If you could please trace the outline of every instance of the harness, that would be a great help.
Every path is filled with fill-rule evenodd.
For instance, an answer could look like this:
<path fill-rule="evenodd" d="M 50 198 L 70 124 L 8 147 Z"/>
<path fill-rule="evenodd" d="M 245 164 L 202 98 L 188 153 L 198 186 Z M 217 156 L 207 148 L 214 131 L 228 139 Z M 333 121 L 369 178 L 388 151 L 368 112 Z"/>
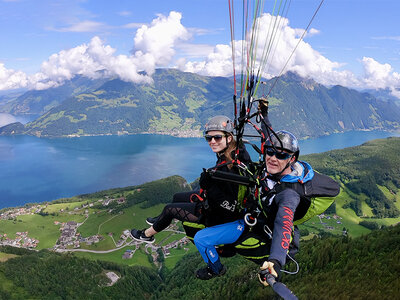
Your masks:
<path fill-rule="evenodd" d="M 291 189 L 297 192 L 300 196 L 300 202 L 294 214 L 294 225 L 302 224 L 314 216 L 322 213 L 334 202 L 334 198 L 340 193 L 340 185 L 334 180 L 328 176 L 314 171 L 314 175 L 311 180 L 304 182 L 300 179 L 296 182 L 277 182 L 273 188 L 268 190 L 267 201 L 258 201 L 263 210 L 265 217 L 268 217 L 269 204 L 268 200 L 274 195 L 276 195 L 286 189 Z M 305 169 L 306 167 L 306 163 L 299 161 Z"/>

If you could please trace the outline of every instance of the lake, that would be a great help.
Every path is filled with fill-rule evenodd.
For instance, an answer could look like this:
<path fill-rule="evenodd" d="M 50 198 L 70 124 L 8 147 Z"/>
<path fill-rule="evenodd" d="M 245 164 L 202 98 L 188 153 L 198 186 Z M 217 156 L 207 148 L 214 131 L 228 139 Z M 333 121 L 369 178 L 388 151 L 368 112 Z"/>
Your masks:
<path fill-rule="evenodd" d="M 27 136 L 0 136 L 0 208 L 19 206 L 27 203 L 49 201 L 61 198 L 113 188 L 139 184 L 176 174 L 180 175 L 190 182 L 197 178 L 201 172 L 203 167 L 212 167 L 215 161 L 215 156 L 210 150 L 207 143 L 201 138 L 179 138 L 161 135 L 134 135 L 130 136 L 106 136 L 50 139 Z M 301 154 L 316 153 L 358 145 L 373 139 L 400 135 L 392 132 L 370 131 L 356 131 L 329 135 L 314 139 L 300 141 Z"/>

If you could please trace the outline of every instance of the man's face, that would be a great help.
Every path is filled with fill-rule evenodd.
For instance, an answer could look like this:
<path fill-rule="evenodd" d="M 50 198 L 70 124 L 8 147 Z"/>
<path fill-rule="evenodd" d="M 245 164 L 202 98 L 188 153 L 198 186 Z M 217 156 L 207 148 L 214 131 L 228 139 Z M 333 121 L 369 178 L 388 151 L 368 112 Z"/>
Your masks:
<path fill-rule="evenodd" d="M 277 174 L 281 172 L 282 172 L 281 175 L 285 175 L 290 174 L 291 170 L 290 168 L 284 168 L 289 164 L 287 163 L 291 163 L 295 161 L 295 159 L 292 154 L 284 150 L 283 151 L 275 150 L 272 148 L 267 148 L 266 155 L 266 162 L 267 172 L 271 174 Z"/>

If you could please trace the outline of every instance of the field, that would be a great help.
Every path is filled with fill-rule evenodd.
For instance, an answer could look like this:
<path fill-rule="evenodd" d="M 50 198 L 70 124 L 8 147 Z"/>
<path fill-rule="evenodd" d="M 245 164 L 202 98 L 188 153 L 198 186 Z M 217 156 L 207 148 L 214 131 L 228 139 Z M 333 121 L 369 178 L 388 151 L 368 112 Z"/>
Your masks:
<path fill-rule="evenodd" d="M 362 207 L 363 217 L 357 216 L 355 212 L 350 208 L 343 208 L 350 197 L 348 193 L 352 193 L 347 190 L 342 189 L 340 194 L 335 198 L 336 208 L 336 213 L 341 219 L 336 220 L 332 218 L 330 219 L 319 219 L 318 217 L 314 217 L 300 226 L 300 228 L 307 228 L 311 234 L 312 234 L 319 230 L 323 230 L 336 235 L 342 234 L 344 228 L 346 228 L 348 235 L 352 237 L 356 237 L 367 234 L 371 231 L 358 223 L 364 220 L 369 220 L 381 225 L 389 226 L 400 222 L 400 218 L 384 218 L 380 219 L 374 218 L 370 218 L 372 215 L 372 209 L 364 202 L 362 202 Z M 393 195 L 384 187 L 380 187 L 387 197 L 393 198 L 397 207 L 400 209 L 400 195 Z M 340 224 L 336 223 L 340 220 Z M 328 225 L 330 229 L 326 229 Z"/>
<path fill-rule="evenodd" d="M 81 222 L 85 219 L 83 215 L 79 215 L 73 214 L 74 215 L 64 214 L 43 216 L 36 214 L 34 215 L 22 215 L 17 217 L 16 220 L 0 220 L 0 234 L 6 234 L 11 239 L 15 238 L 17 232 L 21 232 L 28 231 L 28 236 L 36 239 L 40 241 L 38 247 L 40 249 L 50 248 L 54 246 L 60 235 L 60 225 L 54 225 L 54 221 L 63 222 L 72 221 Z"/>
<path fill-rule="evenodd" d="M 40 214 L 22 214 L 8 220 L 0 220 L 0 238 L 6 234 L 8 239 L 14 239 L 17 232 L 28 232 L 28 237 L 36 239 L 40 241 L 36 249 L 54 248 L 61 235 L 61 223 L 66 223 L 70 221 L 75 221 L 80 225 L 77 230 L 78 237 L 87 238 L 97 236 L 101 239 L 91 244 L 81 242 L 78 250 L 74 250 L 72 245 L 67 246 L 68 250 L 73 251 L 76 256 L 88 258 L 94 260 L 103 260 L 131 266 L 139 265 L 152 268 L 156 268 L 151 255 L 156 249 L 146 248 L 146 244 L 139 244 L 136 250 L 136 244 L 127 245 L 133 240 L 129 237 L 117 250 L 117 244 L 123 236 L 123 232 L 133 228 L 142 229 L 150 227 L 145 223 L 146 217 L 159 215 L 165 204 L 159 204 L 146 208 L 142 208 L 142 203 L 114 210 L 107 206 L 103 206 L 96 194 L 82 198 L 74 197 L 70 199 L 62 199 L 65 203 L 51 203 L 42 206 L 43 210 Z M 309 239 L 323 232 L 328 232 L 335 235 L 341 235 L 346 231 L 349 236 L 355 237 L 369 233 L 370 230 L 358 224 L 364 220 L 373 221 L 380 225 L 391 225 L 399 222 L 400 218 L 373 219 L 371 209 L 363 200 L 361 209 L 363 216 L 357 216 L 353 210 L 348 207 L 348 203 L 354 196 L 350 191 L 342 186 L 342 190 L 339 196 L 335 198 L 336 208 L 336 215 L 316 216 L 305 223 L 300 225 L 300 229 L 308 229 L 309 236 L 302 236 L 303 239 Z M 183 238 L 182 225 L 178 222 L 171 228 L 156 234 L 154 246 L 161 247 L 168 245 Z M 181 258 L 188 252 L 197 252 L 196 248 L 191 242 L 185 245 L 180 245 L 176 248 L 170 248 L 169 253 L 164 259 L 163 263 L 167 269 L 172 269 Z M 394 200 L 396 206 L 400 209 L 400 194 L 396 195 L 385 187 L 379 186 L 380 190 L 384 193 L 387 198 Z M 132 190 L 125 189 L 123 192 L 110 190 L 107 197 L 118 199 L 122 195 L 132 194 Z M 134 251 L 132 258 L 126 259 L 121 258 L 128 249 Z M 13 257 L 0 253 L 0 262 Z M 364 194 L 358 197 L 366 197 Z"/>
<path fill-rule="evenodd" d="M 17 255 L 4 253 L 0 252 L 0 262 L 3 262 L 11 258 L 17 257 Z"/>

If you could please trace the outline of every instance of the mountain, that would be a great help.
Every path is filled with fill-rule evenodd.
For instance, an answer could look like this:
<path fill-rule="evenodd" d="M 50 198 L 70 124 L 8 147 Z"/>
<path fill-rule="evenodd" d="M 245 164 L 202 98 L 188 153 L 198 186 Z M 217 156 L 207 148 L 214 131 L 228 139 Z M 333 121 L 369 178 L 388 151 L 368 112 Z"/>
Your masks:
<path fill-rule="evenodd" d="M 302 137 L 311 137 L 338 132 L 353 130 L 392 129 L 399 128 L 400 122 L 400 110 L 394 103 L 381 101 L 366 93 L 361 93 L 354 90 L 339 86 L 328 88 L 309 79 L 302 78 L 292 73 L 288 73 L 280 78 L 277 82 L 270 97 L 270 104 L 271 108 L 270 113 L 272 123 L 276 129 L 287 129 L 291 131 L 296 135 Z M 271 82 L 271 80 L 267 85 L 267 92 Z"/>
<path fill-rule="evenodd" d="M 30 115 L 39 116 L 50 110 L 52 108 L 57 106 L 68 98 L 81 93 L 94 90 L 109 80 L 102 79 L 94 80 L 81 76 L 75 76 L 72 80 L 66 81 L 63 85 L 45 90 L 34 90 L 23 92 L 16 92 L 1 96 L 0 99 L 0 112 L 8 113 L 16 116 Z"/>
<path fill-rule="evenodd" d="M 377 99 L 385 101 L 391 101 L 395 103 L 399 106 L 400 106 L 400 99 L 392 95 L 392 91 L 389 89 L 370 89 L 363 91 L 370 94 L 377 98 Z M 397 89 L 397 93 L 398 91 L 399 93 L 400 89 Z"/>
<path fill-rule="evenodd" d="M 213 115 L 222 114 L 233 116 L 232 94 L 233 82 L 231 78 L 201 76 L 193 73 L 187 73 L 174 69 L 158 69 L 153 76 L 154 83 L 145 85 L 130 83 L 115 79 L 106 82 L 97 88 L 92 85 L 83 91 L 84 87 L 80 86 L 83 92 L 76 92 L 56 98 L 56 90 L 41 91 L 43 100 L 30 101 L 30 111 L 35 112 L 53 107 L 34 121 L 29 123 L 22 129 L 21 125 L 11 124 L 0 129 L 0 134 L 27 134 L 41 136 L 66 136 L 116 134 L 155 133 L 179 135 L 198 135 L 207 119 Z M 287 129 L 302 138 L 319 136 L 332 133 L 353 130 L 371 130 L 375 129 L 392 130 L 400 127 L 400 108 L 392 102 L 382 101 L 367 93 L 362 93 L 340 86 L 328 88 L 309 79 L 302 78 L 292 73 L 288 73 L 278 79 L 269 97 L 271 121 L 275 129 Z M 260 94 L 267 92 L 276 79 L 271 79 L 260 89 L 264 89 Z M 26 93 L 18 98 L 37 99 L 32 96 L 36 92 L 30 91 L 30 98 Z M 59 91 L 66 91 L 71 89 L 59 87 Z M 35 106 L 36 102 L 42 104 L 40 109 Z"/>

